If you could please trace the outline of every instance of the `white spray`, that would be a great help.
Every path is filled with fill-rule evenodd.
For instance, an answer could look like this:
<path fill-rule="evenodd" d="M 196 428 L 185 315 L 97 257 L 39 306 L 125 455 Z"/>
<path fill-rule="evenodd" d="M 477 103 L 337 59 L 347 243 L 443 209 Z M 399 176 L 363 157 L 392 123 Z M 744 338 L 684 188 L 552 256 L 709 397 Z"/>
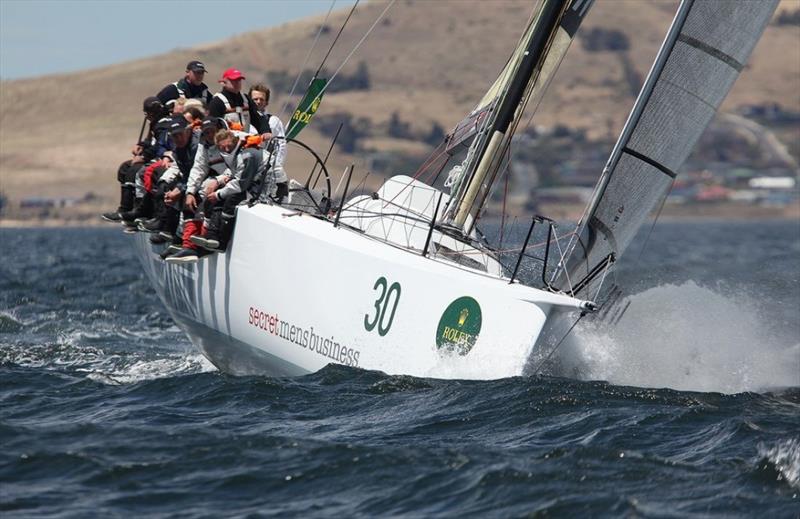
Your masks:
<path fill-rule="evenodd" d="M 776 322 L 775 316 L 765 315 L 757 301 L 747 294 L 724 295 L 689 281 L 680 285 L 668 285 L 652 288 L 628 298 L 621 305 L 631 302 L 622 318 L 612 326 L 602 321 L 584 320 L 558 352 L 557 375 L 593 380 L 605 380 L 615 384 L 732 393 L 800 385 L 800 317 L 788 322 Z"/>

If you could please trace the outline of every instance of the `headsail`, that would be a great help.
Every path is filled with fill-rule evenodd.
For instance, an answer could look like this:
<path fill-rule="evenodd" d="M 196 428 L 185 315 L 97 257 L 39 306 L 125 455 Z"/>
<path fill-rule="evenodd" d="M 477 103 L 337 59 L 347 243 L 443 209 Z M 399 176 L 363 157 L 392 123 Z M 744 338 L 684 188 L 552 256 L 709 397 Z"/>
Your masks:
<path fill-rule="evenodd" d="M 596 284 L 609 264 L 624 251 L 644 221 L 667 194 L 676 175 L 735 81 L 764 30 L 779 0 L 742 1 L 720 0 L 683 0 L 675 18 L 620 136 L 605 167 L 591 203 L 578 226 L 578 231 L 569 248 L 567 261 L 557 274 L 555 286 L 576 294 L 588 294 L 589 288 Z"/>
<path fill-rule="evenodd" d="M 593 0 L 543 0 L 536 15 L 528 25 L 514 53 L 501 74 L 476 108 L 454 131 L 449 144 L 451 148 L 477 133 L 463 167 L 464 177 L 455 185 L 453 201 L 447 212 L 447 221 L 469 233 L 466 223 L 469 215 L 477 216 L 489 195 L 491 186 L 500 169 L 512 138 L 523 112 L 530 101 L 536 106 L 559 65 Z"/>

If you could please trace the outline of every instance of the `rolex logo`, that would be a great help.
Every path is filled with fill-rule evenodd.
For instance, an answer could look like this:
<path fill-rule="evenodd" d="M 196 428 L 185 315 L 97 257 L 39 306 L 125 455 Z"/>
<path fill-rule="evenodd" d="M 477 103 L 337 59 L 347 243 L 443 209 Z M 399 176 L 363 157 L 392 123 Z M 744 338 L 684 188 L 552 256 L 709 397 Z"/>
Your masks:
<path fill-rule="evenodd" d="M 468 316 L 469 316 L 469 312 L 468 309 L 464 308 L 465 309 L 462 309 L 459 315 L 458 321 L 458 325 L 459 327 L 463 327 L 464 323 L 465 323 Z"/>
<path fill-rule="evenodd" d="M 449 304 L 441 316 L 436 335 L 436 345 L 444 353 L 453 353 L 459 355 L 466 355 L 476 343 L 481 330 L 482 318 L 482 312 L 480 306 L 476 300 L 468 295 L 456 299 Z"/>

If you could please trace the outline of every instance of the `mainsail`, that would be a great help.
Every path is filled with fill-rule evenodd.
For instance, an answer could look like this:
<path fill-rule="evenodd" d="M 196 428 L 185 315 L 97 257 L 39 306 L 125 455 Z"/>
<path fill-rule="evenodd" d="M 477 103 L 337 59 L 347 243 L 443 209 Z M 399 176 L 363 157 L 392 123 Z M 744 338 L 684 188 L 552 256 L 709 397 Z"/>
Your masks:
<path fill-rule="evenodd" d="M 593 0 L 543 0 L 536 14 L 529 23 L 514 52 L 498 78 L 475 109 L 452 132 L 447 148 L 451 149 L 476 134 L 463 168 L 463 177 L 457 181 L 453 191 L 454 196 L 447 212 L 447 221 L 462 229 L 469 220 L 468 215 L 477 216 L 501 167 L 513 134 L 528 103 L 532 101 L 535 108 L 563 58 L 580 24 L 589 10 Z"/>
<path fill-rule="evenodd" d="M 607 268 L 623 252 L 648 216 L 666 196 L 677 173 L 734 83 L 765 28 L 779 0 L 740 1 L 726 0 L 683 0 L 642 89 L 607 163 L 588 208 L 568 249 L 568 259 L 555 276 L 555 285 L 562 290 L 595 297 L 589 290 L 599 282 Z"/>

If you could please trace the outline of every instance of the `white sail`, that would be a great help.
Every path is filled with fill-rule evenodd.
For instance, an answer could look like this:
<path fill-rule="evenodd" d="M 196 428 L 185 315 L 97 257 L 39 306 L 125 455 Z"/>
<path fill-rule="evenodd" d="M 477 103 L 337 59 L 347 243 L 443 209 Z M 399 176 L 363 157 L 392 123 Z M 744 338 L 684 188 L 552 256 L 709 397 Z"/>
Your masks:
<path fill-rule="evenodd" d="M 593 199 L 579 225 L 576 237 L 571 244 L 566 264 L 557 277 L 557 287 L 577 294 L 584 293 L 599 280 L 606 269 L 626 248 L 642 224 L 667 194 L 674 178 L 742 70 L 777 5 L 778 0 L 743 1 L 725 0 L 684 0 L 681 5 L 616 145 L 604 169 Z"/>

